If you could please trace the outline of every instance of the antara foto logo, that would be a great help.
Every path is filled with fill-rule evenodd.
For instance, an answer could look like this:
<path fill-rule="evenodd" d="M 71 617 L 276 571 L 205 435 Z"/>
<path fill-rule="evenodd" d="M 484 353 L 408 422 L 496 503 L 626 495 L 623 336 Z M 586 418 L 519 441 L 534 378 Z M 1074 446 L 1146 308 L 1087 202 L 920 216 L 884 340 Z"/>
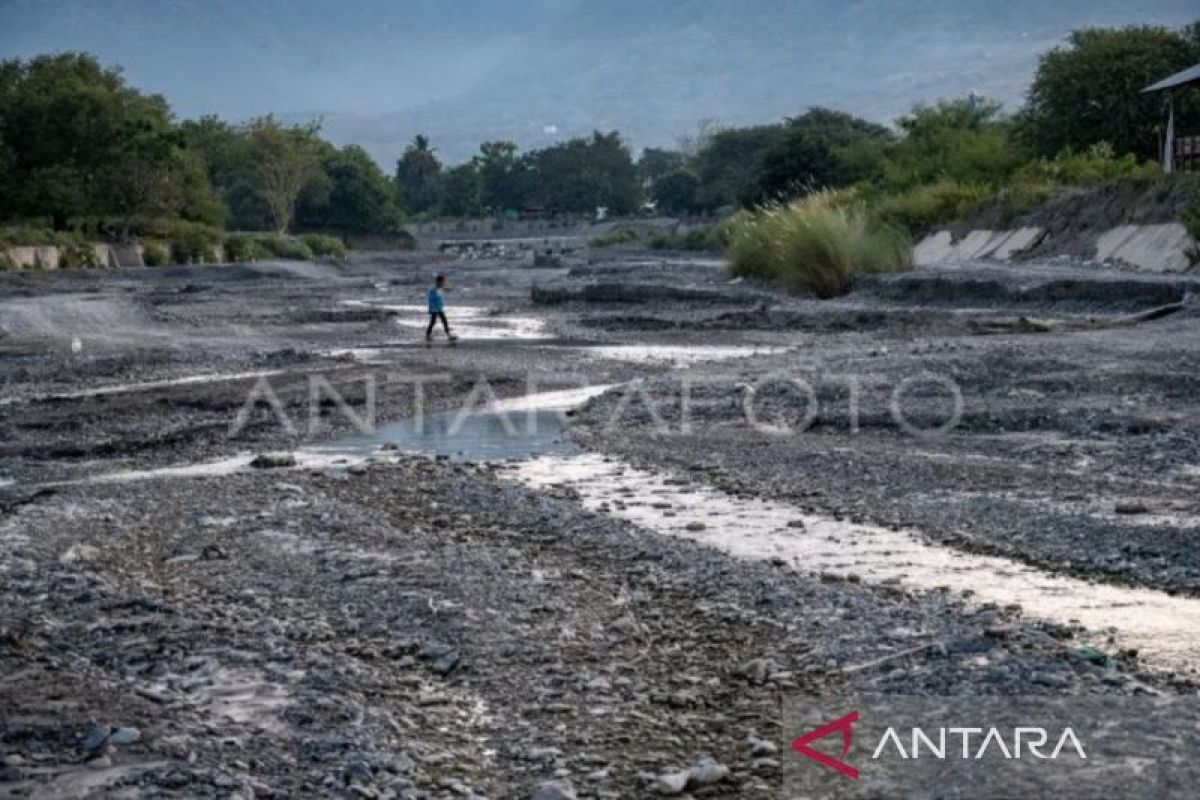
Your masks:
<path fill-rule="evenodd" d="M 859 770 L 844 760 L 852 746 L 853 738 L 852 725 L 859 720 L 859 711 L 852 711 L 844 716 L 825 725 L 817 728 L 795 739 L 792 743 L 792 748 L 803 755 L 820 763 L 852 779 L 859 779 Z M 811 743 L 837 731 L 842 733 L 842 749 L 841 758 L 835 758 L 810 747 Z"/>
<path fill-rule="evenodd" d="M 1009 729 L 959 726 L 928 729 L 915 727 L 908 730 L 909 737 L 904 737 L 893 727 L 887 727 L 870 757 L 873 762 L 889 754 L 906 761 L 924 757 L 942 760 L 957 758 L 973 761 L 988 759 L 1018 759 L 1057 760 L 1063 756 L 1084 761 L 1088 758 L 1084 745 L 1071 727 L 1064 727 L 1056 738 L 1046 728 L 1038 726 L 1019 726 Z M 861 776 L 859 770 L 845 760 L 853 744 L 853 725 L 860 720 L 860 712 L 856 710 L 793 739 L 792 748 L 802 755 L 855 781 Z M 841 732 L 841 757 L 831 756 L 812 747 L 812 743 L 837 732 Z"/>

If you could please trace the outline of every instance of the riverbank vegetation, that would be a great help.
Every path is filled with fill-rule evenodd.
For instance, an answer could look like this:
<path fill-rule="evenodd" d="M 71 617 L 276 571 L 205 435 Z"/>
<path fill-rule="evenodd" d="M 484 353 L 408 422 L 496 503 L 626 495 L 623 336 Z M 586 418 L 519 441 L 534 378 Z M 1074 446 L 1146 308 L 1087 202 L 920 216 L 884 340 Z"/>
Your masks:
<path fill-rule="evenodd" d="M 1024 107 L 1012 113 L 979 95 L 918 105 L 888 127 L 839 110 L 811 108 L 781 122 L 743 127 L 703 125 L 672 148 L 646 148 L 637 159 L 619 132 L 596 132 L 523 153 L 514 142 L 483 142 L 474 158 L 457 165 L 443 165 L 434 142 L 419 134 L 397 156 L 394 169 L 385 171 L 360 146 L 336 146 L 322 138 L 319 124 L 288 122 L 268 115 L 239 123 L 209 117 L 178 121 L 164 98 L 131 88 L 117 68 L 102 65 L 90 55 L 73 53 L 0 61 L 0 186 L 0 222 L 9 243 L 31 245 L 70 236 L 95 241 L 152 243 L 172 260 L 204 260 L 220 244 L 231 258 L 340 252 L 330 241 L 297 239 L 288 235 L 395 234 L 406 221 L 485 216 L 588 217 L 648 215 L 721 219 L 742 208 L 750 228 L 786 217 L 818 240 L 817 231 L 879 229 L 890 242 L 898 228 L 912 236 L 987 207 L 994 218 L 1015 217 L 1067 187 L 1115 178 L 1154 178 L 1165 118 L 1162 98 L 1138 92 L 1146 84 L 1200 61 L 1199 23 L 1179 31 L 1147 26 L 1076 32 L 1041 58 Z M 721 238 L 689 226 L 693 233 L 643 235 L 639 243 L 668 250 L 710 247 Z M 1177 130 L 1200 130 L 1200 96 L 1193 92 L 1176 102 Z M 852 190 L 854 206 L 816 211 L 824 202 L 795 203 L 827 189 Z M 621 244 L 616 233 L 598 243 Z"/>
<path fill-rule="evenodd" d="M 837 192 L 824 190 L 789 203 L 740 212 L 729 221 L 725 235 L 731 272 L 734 276 L 759 278 L 775 282 L 795 292 L 828 298 L 846 293 L 855 275 L 906 269 L 912 265 L 912 241 L 907 232 L 897 226 L 875 222 L 854 192 Z"/>

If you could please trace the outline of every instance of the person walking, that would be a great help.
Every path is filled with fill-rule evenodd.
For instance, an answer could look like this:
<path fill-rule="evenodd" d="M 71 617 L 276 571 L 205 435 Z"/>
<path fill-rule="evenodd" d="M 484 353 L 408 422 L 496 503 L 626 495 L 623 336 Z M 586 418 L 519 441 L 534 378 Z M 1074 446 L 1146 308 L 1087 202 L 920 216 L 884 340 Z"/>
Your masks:
<path fill-rule="evenodd" d="M 445 302 L 444 298 L 445 276 L 438 273 L 435 278 L 435 285 L 427 291 L 427 307 L 430 318 L 425 337 L 427 346 L 431 345 L 435 324 L 440 320 L 449 342 L 457 341 L 457 337 L 451 332 L 445 312 Z"/>

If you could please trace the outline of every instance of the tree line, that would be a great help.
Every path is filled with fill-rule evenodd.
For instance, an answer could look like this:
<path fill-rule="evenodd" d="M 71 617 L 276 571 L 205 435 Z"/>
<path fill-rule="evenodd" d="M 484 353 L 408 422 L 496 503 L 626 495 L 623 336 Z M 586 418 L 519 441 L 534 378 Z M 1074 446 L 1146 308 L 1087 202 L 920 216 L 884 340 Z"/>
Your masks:
<path fill-rule="evenodd" d="M 0 62 L 0 184 L 12 189 L 0 194 L 0 220 L 48 220 L 56 231 L 89 227 L 117 239 L 128 239 L 155 222 L 170 218 L 217 228 L 225 226 L 283 232 L 296 225 L 352 231 L 394 231 L 403 219 L 390 180 L 359 146 L 337 148 L 319 137 L 316 126 L 288 126 L 268 116 L 235 125 L 210 117 L 176 123 L 164 97 L 145 94 L 128 85 L 117 68 L 105 68 L 91 55 L 71 53 Z"/>
<path fill-rule="evenodd" d="M 1162 97 L 1139 94 L 1141 87 L 1200 61 L 1200 22 L 1179 30 L 1148 26 L 1080 30 L 1041 57 L 1023 109 L 1008 115 L 994 102 L 975 96 L 916 106 L 890 128 L 835 109 L 813 108 L 778 123 L 725 128 L 709 123 L 671 148 L 646 148 L 636 160 L 618 131 L 602 132 L 525 152 L 509 141 L 485 142 L 467 162 L 446 166 L 427 137 L 417 136 L 400 155 L 390 176 L 359 146 L 337 147 L 322 138 L 318 124 L 288 124 L 269 115 L 236 124 L 212 116 L 177 122 L 166 100 L 128 86 L 119 69 L 103 66 L 92 55 L 73 53 L 0 61 L 0 187 L 0 221 L 43 221 L 59 231 L 88 229 L 115 239 L 133 239 L 162 220 L 248 231 L 318 230 L 385 233 L 397 231 L 406 219 L 520 213 L 591 214 L 601 207 L 618 216 L 651 209 L 670 214 L 713 214 L 793 199 L 821 188 L 854 186 L 869 196 L 893 199 L 900 222 L 918 224 L 932 213 L 948 214 L 979 193 L 1022 177 L 1031 185 L 1074 171 L 1119 172 L 1158 155 L 1165 118 Z M 1200 92 L 1192 92 L 1177 104 L 1177 131 L 1200 133 Z"/>

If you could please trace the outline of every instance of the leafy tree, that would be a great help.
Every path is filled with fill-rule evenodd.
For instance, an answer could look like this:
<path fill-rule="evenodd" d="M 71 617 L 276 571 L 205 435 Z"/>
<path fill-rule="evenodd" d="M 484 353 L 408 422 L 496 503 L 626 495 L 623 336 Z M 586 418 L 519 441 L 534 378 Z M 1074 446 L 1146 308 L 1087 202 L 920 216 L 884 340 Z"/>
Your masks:
<path fill-rule="evenodd" d="M 1131 153 L 1148 160 L 1158 155 L 1159 132 L 1166 116 L 1162 96 L 1142 95 L 1140 89 L 1200 61 L 1200 48 L 1195 27 L 1181 33 L 1160 27 L 1137 26 L 1118 29 L 1085 29 L 1072 32 L 1065 47 L 1054 48 L 1041 57 L 1020 124 L 1020 136 L 1042 155 L 1053 156 L 1065 149 L 1081 150 L 1100 141 L 1109 142 L 1118 154 Z M 1176 106 L 1177 124 L 1182 131 L 1200 127 L 1200 102 L 1193 92 L 1180 98 Z"/>
<path fill-rule="evenodd" d="M 268 207 L 257 189 L 256 166 L 247 127 L 232 125 L 214 116 L 206 116 L 196 120 L 183 121 L 181 131 L 189 150 L 198 154 L 205 164 L 210 182 L 216 195 L 228 210 L 228 225 L 237 230 L 264 230 L 271 226 Z"/>
<path fill-rule="evenodd" d="M 530 158 L 535 177 L 536 195 L 550 211 L 558 213 L 592 213 L 599 207 L 606 207 L 611 214 L 630 214 L 637 210 L 641 201 L 641 188 L 636 168 L 629 151 L 616 131 L 605 134 L 597 131 L 589 138 L 574 139 L 532 153 Z"/>
<path fill-rule="evenodd" d="M 91 207 L 104 210 L 117 217 L 121 240 L 127 240 L 134 223 L 176 216 L 218 227 L 225 223 L 226 209 L 213 194 L 202 158 L 186 148 L 182 134 L 175 128 L 158 128 L 142 122 L 129 125 L 111 161 L 98 175 L 104 194 L 103 202 L 93 202 Z"/>
<path fill-rule="evenodd" d="M 476 163 L 472 161 L 448 169 L 445 174 L 441 210 L 443 214 L 456 217 L 478 216 L 482 213 L 481 196 L 481 182 L 479 169 Z"/>
<path fill-rule="evenodd" d="M 141 213 L 171 214 L 181 209 L 187 200 L 186 193 L 172 183 L 186 167 L 166 102 L 161 96 L 144 94 L 126 85 L 118 69 L 104 68 L 89 54 L 68 53 L 51 56 L 40 56 L 29 61 L 11 60 L 0 63 L 0 142 L 4 142 L 9 181 L 19 189 L 7 203 L 9 213 L 51 217 L 56 228 L 65 229 L 72 218 L 113 214 L 126 218 Z"/>
<path fill-rule="evenodd" d="M 642 153 L 637 163 L 638 175 L 646 187 L 652 186 L 658 180 L 683 168 L 687 162 L 683 152 L 658 148 L 646 148 Z"/>
<path fill-rule="evenodd" d="M 395 203 L 392 183 L 366 151 L 359 146 L 351 145 L 339 150 L 331 148 L 323 163 L 325 189 L 323 195 L 325 202 L 315 226 L 337 230 L 386 233 L 398 230 L 404 217 Z"/>
<path fill-rule="evenodd" d="M 418 134 L 407 148 L 397 164 L 396 175 L 396 182 L 400 203 L 406 211 L 416 214 L 431 210 L 438 204 L 441 176 L 441 164 L 427 137 Z"/>
<path fill-rule="evenodd" d="M 1189 42 L 1196 53 L 1200 55 L 1200 19 L 1184 27 L 1181 32 L 1184 38 Z"/>
<path fill-rule="evenodd" d="M 838 184 L 835 152 L 825 140 L 810 136 L 799 130 L 787 131 L 784 138 L 765 153 L 756 185 L 740 199 L 746 205 L 759 205 L 771 201 L 781 201 L 804 195 L 816 190 Z"/>
<path fill-rule="evenodd" d="M 658 209 L 663 212 L 675 214 L 692 214 L 699 210 L 698 196 L 700 188 L 699 179 L 692 173 L 684 169 L 678 169 L 655 180 L 652 189 L 652 195 Z"/>
<path fill-rule="evenodd" d="M 758 195 L 758 179 L 766 154 L 786 136 L 786 127 L 776 124 L 722 130 L 712 134 L 695 158 L 694 168 L 700 183 L 698 201 L 701 207 L 710 211 L 748 201 L 752 202 Z"/>
<path fill-rule="evenodd" d="M 917 104 L 909 114 L 899 119 L 897 124 L 903 134 L 901 141 L 888 152 L 883 168 L 885 182 L 895 188 L 903 189 L 947 179 L 970 183 L 997 183 L 1008 177 L 1027 160 L 1028 155 L 1013 139 L 1011 122 L 1001 116 L 1001 104 L 974 96 L 942 101 L 932 105 Z"/>
<path fill-rule="evenodd" d="M 279 233 L 286 233 L 290 227 L 297 202 L 302 192 L 318 173 L 318 151 L 315 126 L 284 127 L 271 117 L 267 116 L 252 121 L 247 128 L 250 152 L 255 164 L 253 183 L 256 192 L 266 205 L 273 229 Z"/>
<path fill-rule="evenodd" d="M 484 209 L 499 213 L 520 208 L 526 204 L 528 198 L 530 165 L 528 160 L 518 155 L 518 148 L 513 142 L 507 141 L 483 142 L 480 147 L 480 153 L 474 160 L 479 176 L 479 202 Z"/>
<path fill-rule="evenodd" d="M 849 185 L 877 174 L 882 156 L 894 138 L 887 128 L 845 113 L 826 108 L 810 108 L 806 113 L 786 122 L 786 133 L 764 155 L 755 201 L 784 200 L 800 196 L 818 188 Z"/>
<path fill-rule="evenodd" d="M 195 120 L 185 120 L 179 128 L 187 147 L 202 157 L 215 190 L 222 192 L 232 185 L 245 170 L 250 158 L 247 138 L 243 131 L 211 114 Z"/>

